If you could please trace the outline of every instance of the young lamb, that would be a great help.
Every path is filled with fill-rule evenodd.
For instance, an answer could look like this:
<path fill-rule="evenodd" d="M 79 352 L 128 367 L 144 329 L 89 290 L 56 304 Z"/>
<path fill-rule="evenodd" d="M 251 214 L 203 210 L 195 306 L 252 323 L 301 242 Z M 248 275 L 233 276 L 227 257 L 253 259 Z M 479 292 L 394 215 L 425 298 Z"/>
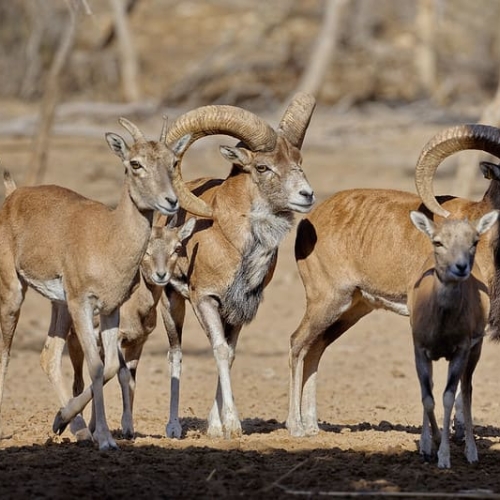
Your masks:
<path fill-rule="evenodd" d="M 119 358 L 120 364 L 118 375 L 122 396 L 123 407 L 122 420 L 122 435 L 128 439 L 134 438 L 133 409 L 137 368 L 145 343 L 157 324 L 157 314 L 156 307 L 166 284 L 169 282 L 183 248 L 183 244 L 192 234 L 197 218 L 188 219 L 182 226 L 175 226 L 176 217 L 165 227 L 165 217 L 157 216 L 140 269 L 138 285 L 125 303 L 120 308 L 119 338 L 120 344 Z M 54 337 L 48 336 L 41 355 L 41 365 L 55 388 L 63 404 L 67 397 L 61 370 L 61 362 L 64 339 L 58 343 Z M 73 396 L 81 394 L 84 389 L 83 367 L 84 353 L 72 326 L 71 332 L 67 339 L 68 350 L 74 371 Z M 88 430 L 92 431 L 96 423 L 93 415 L 88 429 L 80 414 L 71 423 L 71 430 L 78 440 L 87 440 L 91 435 Z M 94 317 L 94 326 L 97 337 L 99 333 L 98 318 Z"/>
<path fill-rule="evenodd" d="M 478 266 L 474 262 L 477 245 L 481 235 L 493 227 L 498 218 L 499 212 L 495 210 L 470 223 L 467 219 L 455 220 L 445 220 L 440 224 L 436 224 L 420 211 L 410 211 L 410 218 L 417 229 L 429 237 L 434 249 L 408 291 L 408 305 L 413 336 L 416 368 L 421 388 L 423 408 L 423 423 L 420 441 L 420 452 L 427 461 L 431 456 L 433 440 L 438 446 L 438 468 L 450 468 L 450 453 L 449 444 L 450 422 L 457 386 L 461 381 L 465 427 L 465 455 L 469 463 L 478 462 L 478 454 L 473 434 L 471 404 L 473 372 L 480 357 L 482 342 L 489 312 L 488 288 Z M 445 357 L 449 363 L 447 382 L 443 395 L 444 417 L 441 437 L 434 413 L 435 404 L 432 392 L 432 361 Z"/>

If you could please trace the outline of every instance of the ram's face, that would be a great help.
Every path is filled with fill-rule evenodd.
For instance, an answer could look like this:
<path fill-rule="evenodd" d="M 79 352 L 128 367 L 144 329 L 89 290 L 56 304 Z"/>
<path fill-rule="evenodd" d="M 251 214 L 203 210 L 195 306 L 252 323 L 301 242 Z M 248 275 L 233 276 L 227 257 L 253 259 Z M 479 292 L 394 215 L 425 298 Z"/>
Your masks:
<path fill-rule="evenodd" d="M 242 147 L 235 147 L 221 146 L 220 150 L 222 155 L 233 164 L 238 165 L 242 170 L 250 175 L 261 197 L 275 212 L 284 211 L 293 211 L 305 213 L 311 209 L 315 201 L 314 193 L 302 169 L 302 157 L 299 149 L 293 146 L 284 137 L 278 137 L 276 147 L 270 152 L 254 152 Z"/>

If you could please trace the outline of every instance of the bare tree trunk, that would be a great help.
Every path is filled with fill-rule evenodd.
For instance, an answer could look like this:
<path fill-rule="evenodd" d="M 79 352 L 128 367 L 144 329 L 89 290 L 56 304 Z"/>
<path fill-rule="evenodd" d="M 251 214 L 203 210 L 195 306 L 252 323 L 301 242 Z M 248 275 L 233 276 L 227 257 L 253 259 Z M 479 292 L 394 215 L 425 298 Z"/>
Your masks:
<path fill-rule="evenodd" d="M 423 89 L 430 97 L 435 96 L 437 80 L 435 41 L 435 23 L 436 21 L 435 0 L 419 0 L 418 5 L 418 10 L 416 23 L 417 37 L 416 53 L 415 62 L 418 76 Z"/>
<path fill-rule="evenodd" d="M 68 59 L 72 48 L 75 36 L 77 20 L 80 9 L 80 2 L 75 2 L 70 10 L 69 19 L 62 34 L 58 48 L 54 56 L 47 78 L 45 90 L 41 105 L 40 118 L 35 136 L 30 165 L 25 180 L 26 185 L 40 184 L 45 174 L 47 162 L 48 146 L 51 130 L 54 119 L 55 109 L 59 96 L 59 92 L 60 74 Z"/>
<path fill-rule="evenodd" d="M 98 48 L 100 50 L 108 48 L 114 41 L 116 37 L 116 25 L 113 23 L 108 29 L 106 34 L 103 38 L 102 42 L 99 43 Z M 137 6 L 139 1 L 140 0 L 126 0 L 126 5 L 125 9 L 128 16 L 130 16 Z"/>
<path fill-rule="evenodd" d="M 343 14 L 343 9 L 350 0 L 325 0 L 324 9 L 323 22 L 315 42 L 313 48 L 309 62 L 294 92 L 303 91 L 311 94 L 317 96 L 320 90 L 332 59 L 335 52 L 339 29 Z"/>
<path fill-rule="evenodd" d="M 43 39 L 43 35 L 46 24 L 48 5 L 43 5 L 42 0 L 32 0 L 24 3 L 30 22 L 30 34 L 26 46 L 25 54 L 26 54 L 25 72 L 20 91 L 21 98 L 30 98 L 34 95 L 37 84 L 41 74 L 42 66 L 40 54 L 40 49 Z"/>
<path fill-rule="evenodd" d="M 137 56 L 135 48 L 129 28 L 127 17 L 126 8 L 123 0 L 109 0 L 113 11 L 120 61 L 122 87 L 124 99 L 129 102 L 139 100 L 140 96 L 138 81 L 138 67 Z"/>
<path fill-rule="evenodd" d="M 474 151 L 466 156 L 461 156 L 456 171 L 454 193 L 460 196 L 467 197 L 471 195 L 473 189 L 474 179 L 478 174 L 478 167 L 481 156 L 485 154 L 478 151 Z M 486 106 L 479 120 L 479 123 L 499 127 L 500 125 L 500 78 L 496 93 L 491 103 Z"/>

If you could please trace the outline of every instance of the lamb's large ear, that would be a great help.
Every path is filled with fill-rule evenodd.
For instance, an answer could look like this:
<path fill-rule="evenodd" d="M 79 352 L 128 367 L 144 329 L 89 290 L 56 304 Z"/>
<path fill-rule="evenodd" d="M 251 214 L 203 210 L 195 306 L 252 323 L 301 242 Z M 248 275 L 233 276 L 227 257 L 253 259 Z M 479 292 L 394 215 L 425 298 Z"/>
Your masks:
<path fill-rule="evenodd" d="M 186 134 L 176 141 L 170 146 L 172 151 L 173 151 L 176 156 L 182 156 L 185 152 L 189 146 L 192 141 L 191 140 L 191 134 Z"/>
<path fill-rule="evenodd" d="M 179 230 L 179 231 L 178 235 L 180 240 L 183 241 L 191 236 L 192 233 L 195 227 L 195 226 L 197 219 L 193 217 L 192 217 L 187 220 Z"/>
<path fill-rule="evenodd" d="M 410 211 L 410 218 L 412 222 L 417 229 L 425 234 L 431 238 L 433 237 L 435 230 L 435 226 L 434 222 L 429 219 L 426 215 L 421 212 L 417 211 Z"/>
<path fill-rule="evenodd" d="M 123 160 L 126 158 L 129 150 L 129 148 L 122 137 L 115 133 L 107 132 L 105 136 L 109 146 L 112 151 Z"/>
<path fill-rule="evenodd" d="M 498 210 L 494 210 L 487 213 L 477 220 L 474 225 L 475 225 L 476 229 L 480 235 L 492 228 L 497 221 L 499 216 Z"/>

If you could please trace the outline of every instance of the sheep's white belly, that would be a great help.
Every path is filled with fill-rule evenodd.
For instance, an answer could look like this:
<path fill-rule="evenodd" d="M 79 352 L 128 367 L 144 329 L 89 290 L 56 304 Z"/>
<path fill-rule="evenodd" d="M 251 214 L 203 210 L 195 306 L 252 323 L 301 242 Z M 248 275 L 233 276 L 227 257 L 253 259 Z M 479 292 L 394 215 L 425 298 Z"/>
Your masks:
<path fill-rule="evenodd" d="M 377 296 L 370 294 L 365 291 L 361 290 L 362 297 L 375 308 L 380 308 L 384 309 L 389 310 L 403 316 L 409 316 L 408 308 L 406 302 L 397 302 L 386 298 L 381 296 Z"/>
<path fill-rule="evenodd" d="M 27 284 L 48 299 L 52 301 L 62 302 L 66 302 L 66 296 L 64 288 L 63 289 L 62 279 L 60 278 L 49 280 L 42 281 L 26 277 L 23 273 L 20 273 L 23 278 Z"/>

